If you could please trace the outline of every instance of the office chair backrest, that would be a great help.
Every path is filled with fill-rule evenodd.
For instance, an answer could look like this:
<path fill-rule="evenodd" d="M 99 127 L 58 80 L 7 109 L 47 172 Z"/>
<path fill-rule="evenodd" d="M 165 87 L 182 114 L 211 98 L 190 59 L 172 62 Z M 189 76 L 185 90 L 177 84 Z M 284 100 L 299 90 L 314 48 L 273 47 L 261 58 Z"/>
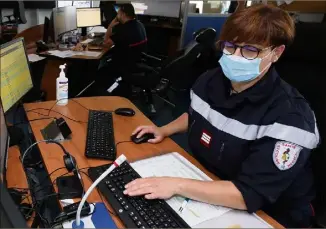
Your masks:
<path fill-rule="evenodd" d="M 213 28 L 203 28 L 193 34 L 194 40 L 199 43 L 202 44 L 207 45 L 209 46 L 214 44 L 216 40 L 216 30 Z"/>
<path fill-rule="evenodd" d="M 200 44 L 195 41 L 187 46 L 181 53 L 164 68 L 162 70 L 162 77 L 169 79 L 171 83 L 173 88 L 180 90 L 186 90 L 191 88 L 194 83 L 201 74 L 207 70 L 208 70 L 212 60 L 213 60 L 212 55 L 212 48 L 202 44 Z"/>
<path fill-rule="evenodd" d="M 322 31 L 326 31 L 326 23 L 298 23 L 296 26 L 296 36 L 293 43 L 285 52 L 276 65 L 276 69 L 282 78 L 296 88 L 306 99 L 315 113 L 320 134 L 321 143 L 319 147 L 313 151 L 312 156 L 313 169 L 315 178 L 317 197 L 314 205 L 316 209 L 316 212 L 326 210 L 326 174 L 325 170 L 326 164 L 326 144 L 324 135 L 326 134 L 326 92 L 324 88 L 326 84 L 326 70 L 322 58 L 322 53 L 326 53 L 326 47 L 325 38 L 322 34 Z"/>

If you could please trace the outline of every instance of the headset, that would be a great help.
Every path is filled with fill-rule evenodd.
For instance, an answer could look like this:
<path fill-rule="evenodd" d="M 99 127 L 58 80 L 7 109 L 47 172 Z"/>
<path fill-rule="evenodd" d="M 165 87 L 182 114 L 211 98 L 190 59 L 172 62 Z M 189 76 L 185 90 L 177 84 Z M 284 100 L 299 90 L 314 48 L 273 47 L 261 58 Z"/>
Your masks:
<path fill-rule="evenodd" d="M 62 149 L 64 153 L 63 160 L 66 168 L 68 172 L 72 172 L 76 173 L 78 172 L 76 160 L 70 153 L 68 153 L 61 143 L 58 142 L 53 140 L 49 140 L 46 142 L 56 144 Z"/>
<path fill-rule="evenodd" d="M 51 143 L 58 145 L 62 150 L 64 153 L 63 159 L 64 163 L 65 166 L 69 173 L 70 172 L 74 172 L 77 176 L 78 174 L 78 170 L 76 160 L 70 153 L 68 153 L 62 144 L 54 140 L 43 140 L 36 142 L 29 147 L 27 149 L 24 153 L 21 160 L 21 161 L 24 166 L 24 160 L 27 153 L 36 145 L 42 142 Z"/>

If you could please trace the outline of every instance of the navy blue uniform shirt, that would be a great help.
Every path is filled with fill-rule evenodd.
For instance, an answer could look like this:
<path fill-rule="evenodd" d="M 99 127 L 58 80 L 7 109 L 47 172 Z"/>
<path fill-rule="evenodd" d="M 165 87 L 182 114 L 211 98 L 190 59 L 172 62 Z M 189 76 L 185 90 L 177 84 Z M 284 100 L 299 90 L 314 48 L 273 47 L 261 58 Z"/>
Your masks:
<path fill-rule="evenodd" d="M 249 213 L 262 209 L 286 227 L 306 227 L 310 226 L 313 213 L 310 203 L 314 197 L 313 178 L 310 160 L 311 149 L 316 148 L 319 142 L 319 135 L 314 114 L 307 102 L 299 92 L 281 79 L 272 66 L 265 76 L 252 87 L 238 94 L 231 94 L 231 83 L 224 75 L 220 68 L 209 71 L 198 79 L 191 92 L 191 106 L 189 110 L 189 145 L 195 157 L 208 169 L 222 179 L 232 181 L 242 194 Z"/>

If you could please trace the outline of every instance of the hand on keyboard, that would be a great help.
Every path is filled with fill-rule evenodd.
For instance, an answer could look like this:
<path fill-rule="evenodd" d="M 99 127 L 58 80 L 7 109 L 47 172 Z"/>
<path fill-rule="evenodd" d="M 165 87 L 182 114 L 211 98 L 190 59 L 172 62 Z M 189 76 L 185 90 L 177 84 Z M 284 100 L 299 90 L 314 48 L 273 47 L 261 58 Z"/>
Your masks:
<path fill-rule="evenodd" d="M 137 179 L 129 183 L 125 186 L 125 191 L 123 192 L 125 195 L 134 196 L 138 196 L 145 195 L 146 200 L 147 199 L 168 199 L 177 194 L 178 194 L 178 189 L 182 178 L 162 177 L 153 177 L 149 178 L 143 178 Z"/>

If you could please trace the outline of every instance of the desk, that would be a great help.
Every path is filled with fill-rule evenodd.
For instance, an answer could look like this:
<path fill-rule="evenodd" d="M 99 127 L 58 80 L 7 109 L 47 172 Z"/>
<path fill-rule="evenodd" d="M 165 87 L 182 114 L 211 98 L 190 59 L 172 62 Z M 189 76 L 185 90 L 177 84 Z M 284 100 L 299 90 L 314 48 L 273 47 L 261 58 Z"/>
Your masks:
<path fill-rule="evenodd" d="M 59 66 L 67 62 L 68 71 L 73 72 L 74 77 L 68 76 L 69 82 L 69 96 L 71 97 L 77 94 L 89 84 L 94 80 L 98 65 L 100 60 L 111 48 L 103 48 L 100 55 L 96 57 L 82 56 L 74 56 L 66 58 L 61 58 L 51 55 L 47 51 L 39 54 L 47 58 L 47 63 L 44 70 L 42 82 L 41 89 L 46 92 L 46 100 L 56 100 L 56 79 L 59 75 L 60 71 Z"/>
<path fill-rule="evenodd" d="M 115 128 L 115 142 L 128 141 L 131 133 L 135 128 L 141 124 L 146 125 L 150 125 L 153 123 L 148 119 L 127 99 L 119 97 L 94 97 L 90 98 L 84 98 L 74 99 L 89 109 L 106 110 L 111 111 L 121 107 L 128 107 L 134 109 L 137 114 L 133 117 L 128 117 L 113 115 L 113 121 Z M 183 156 L 213 179 L 218 180 L 216 176 L 209 172 L 192 157 L 174 142 L 170 138 L 166 138 L 161 144 L 144 144 L 136 145 L 132 143 L 126 143 L 118 145 L 117 150 L 118 155 L 124 154 L 130 162 L 150 157 L 172 152 L 178 152 Z M 108 161 L 91 159 L 87 159 L 84 155 L 85 142 L 87 130 L 87 124 L 74 122 L 65 118 L 72 131 L 72 139 L 63 143 L 64 147 L 76 158 L 79 168 L 89 167 L 102 165 L 108 163 Z M 49 174 L 56 169 L 64 166 L 62 158 L 63 154 L 57 146 L 53 144 L 42 143 L 38 145 L 46 168 Z M 67 106 L 56 106 L 53 110 L 58 111 L 67 116 L 82 121 L 87 121 L 88 117 L 88 111 L 77 103 L 70 101 Z M 48 124 L 50 120 L 41 120 L 29 123 L 37 141 L 43 139 L 40 130 Z M 54 105 L 55 101 L 49 101 L 40 103 L 24 104 L 25 111 L 37 108 L 50 108 Z M 284 228 L 264 213 L 259 210 L 258 215 L 275 228 Z M 88 198 L 89 202 L 101 202 L 100 196 L 95 189 Z M 41 116 L 32 112 L 28 112 L 27 115 L 29 120 L 40 118 Z M 91 185 L 91 181 L 83 174 L 82 174 L 86 189 Z M 112 216 L 118 227 L 122 229 L 123 225 L 119 218 Z M 55 176 L 50 176 L 53 181 L 57 176 L 67 171 L 63 170 L 57 172 Z M 60 117 L 53 112 L 49 115 Z M 38 112 L 47 114 L 47 112 L 40 110 Z M 8 179 L 16 179 L 13 177 L 9 176 Z M 110 209 L 110 207 L 106 202 L 106 206 Z"/>

